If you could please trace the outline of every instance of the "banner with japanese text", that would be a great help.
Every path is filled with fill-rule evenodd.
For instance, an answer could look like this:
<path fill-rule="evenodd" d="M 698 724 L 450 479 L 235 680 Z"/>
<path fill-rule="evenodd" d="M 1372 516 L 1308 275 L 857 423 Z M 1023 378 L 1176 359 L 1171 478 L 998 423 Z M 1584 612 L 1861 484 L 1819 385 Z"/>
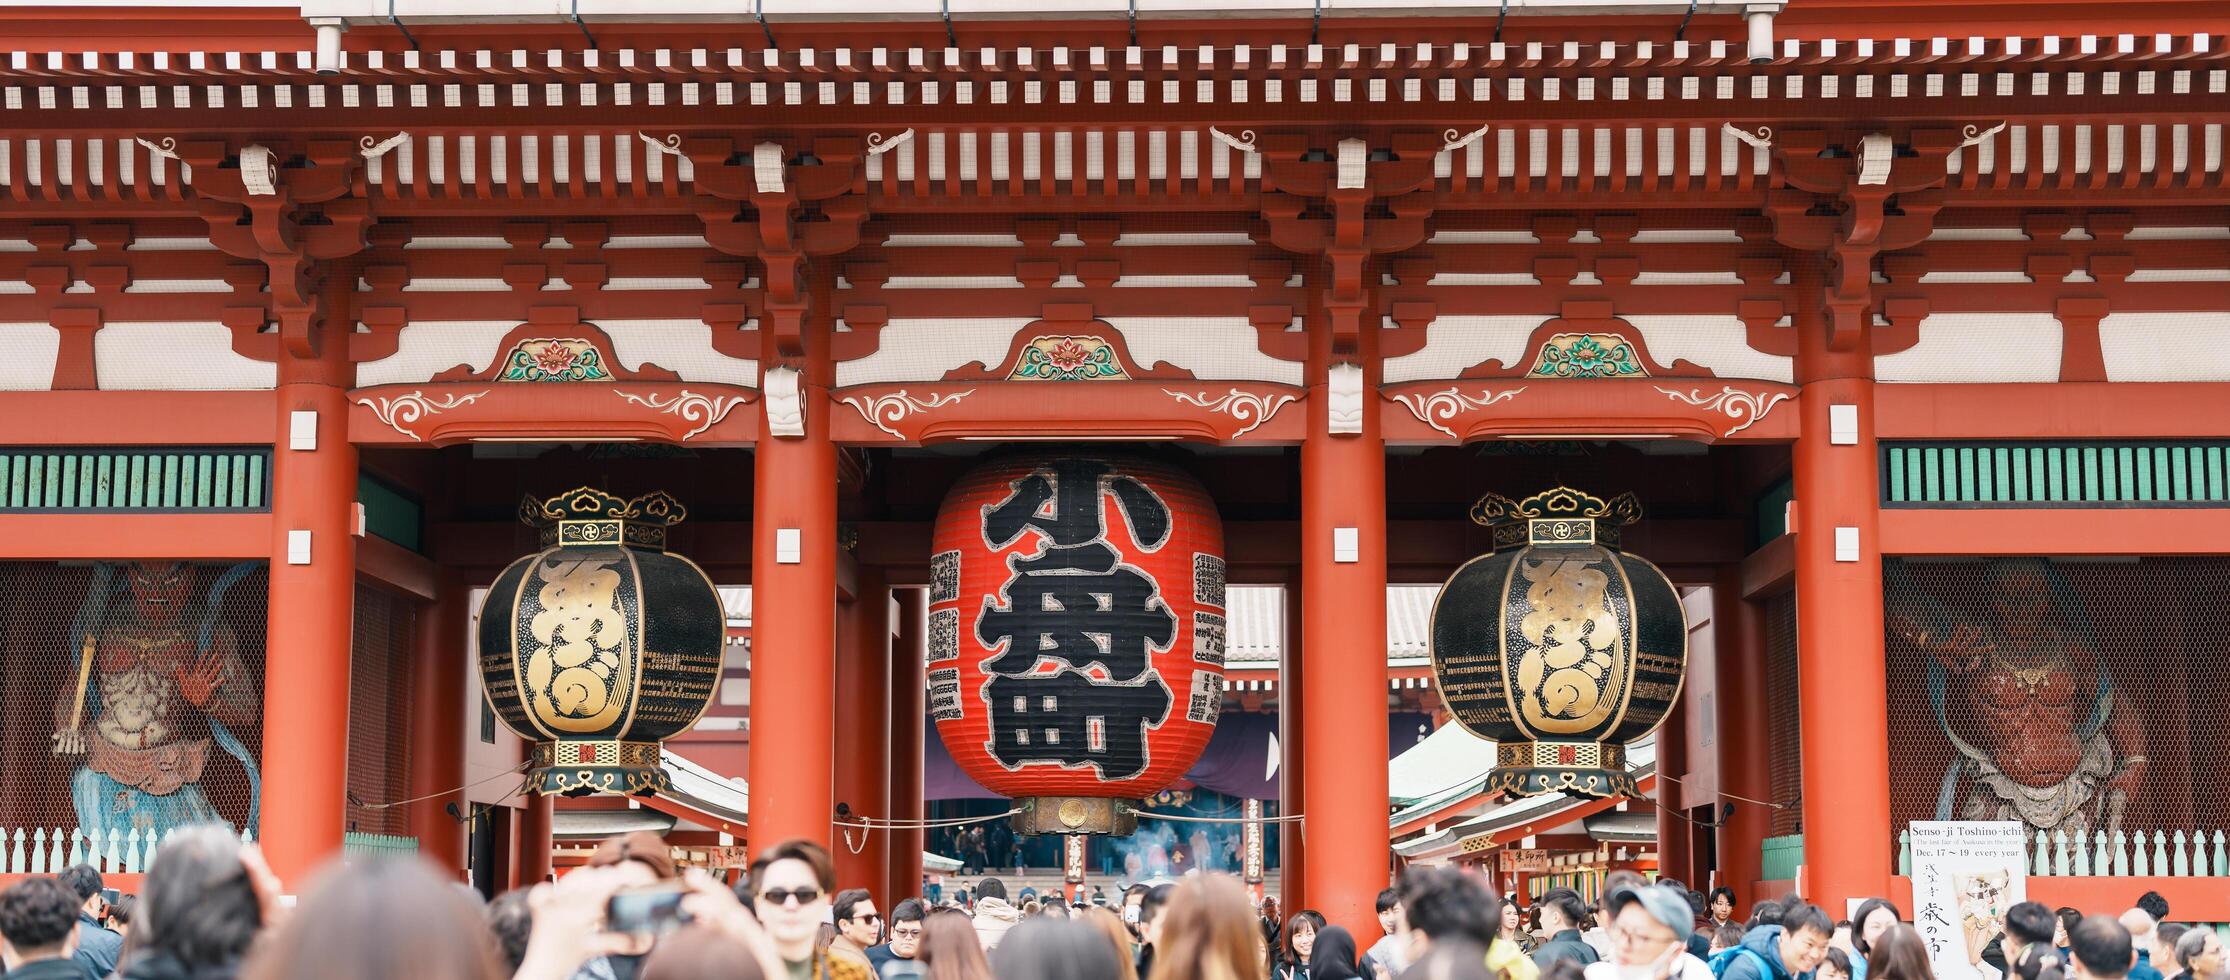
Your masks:
<path fill-rule="evenodd" d="M 2026 900 L 2025 826 L 2019 822 L 1917 821 L 1910 823 L 1911 868 L 1914 893 L 1914 923 L 1928 948 L 1937 980 L 1992 980 L 1998 971 L 1982 963 L 1982 951 L 2003 928 L 2006 911 L 2012 905 Z"/>

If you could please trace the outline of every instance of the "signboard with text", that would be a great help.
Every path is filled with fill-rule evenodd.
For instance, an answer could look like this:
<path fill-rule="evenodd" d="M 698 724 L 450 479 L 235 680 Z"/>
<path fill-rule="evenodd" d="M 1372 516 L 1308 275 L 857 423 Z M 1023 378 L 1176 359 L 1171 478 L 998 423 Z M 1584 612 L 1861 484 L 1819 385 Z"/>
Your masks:
<path fill-rule="evenodd" d="M 1981 954 L 1991 939 L 2002 930 L 2007 908 L 2026 899 L 2026 830 L 2019 822 L 1914 822 L 1910 824 L 1914 903 L 1913 922 L 1929 951 L 1935 975 L 1940 980 L 1966 980 L 1991 976 L 1995 971 L 1981 963 Z"/>

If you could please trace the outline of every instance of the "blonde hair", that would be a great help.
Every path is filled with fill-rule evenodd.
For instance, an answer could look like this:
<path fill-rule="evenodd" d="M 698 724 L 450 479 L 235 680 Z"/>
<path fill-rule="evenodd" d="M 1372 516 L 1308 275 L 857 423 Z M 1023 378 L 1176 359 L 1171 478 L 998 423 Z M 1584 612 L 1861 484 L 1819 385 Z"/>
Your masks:
<path fill-rule="evenodd" d="M 1235 879 L 1224 875 L 1196 875 L 1179 884 L 1158 917 L 1166 922 L 1156 949 L 1150 980 L 1265 980 L 1266 967 L 1258 948 L 1259 927 L 1244 887 Z"/>
<path fill-rule="evenodd" d="M 1096 906 L 1078 913 L 1077 917 L 1102 933 L 1117 951 L 1120 964 L 1118 973 L 1122 980 L 1139 980 L 1132 955 L 1132 937 L 1120 916 L 1104 906 Z"/>

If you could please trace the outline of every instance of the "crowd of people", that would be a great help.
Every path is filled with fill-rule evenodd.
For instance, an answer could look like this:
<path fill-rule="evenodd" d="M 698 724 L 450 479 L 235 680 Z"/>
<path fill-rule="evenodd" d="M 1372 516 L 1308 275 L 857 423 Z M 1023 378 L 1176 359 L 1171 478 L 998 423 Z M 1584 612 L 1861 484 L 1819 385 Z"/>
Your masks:
<path fill-rule="evenodd" d="M 1595 904 L 1566 889 L 1549 890 L 1527 907 L 1489 891 L 1484 877 L 1454 868 L 1411 868 L 1376 898 L 1380 935 L 1367 944 L 1312 909 L 1282 915 L 1274 898 L 1255 904 L 1236 878 L 1202 872 L 1085 901 L 1023 889 L 1011 899 L 998 877 L 977 881 L 970 905 L 906 897 L 885 912 L 864 888 L 838 889 L 828 852 L 812 842 L 787 841 L 759 853 L 737 886 L 676 864 L 662 839 L 642 832 L 604 841 L 584 868 L 488 902 L 421 861 L 390 859 L 333 867 L 290 904 L 257 852 L 218 826 L 175 834 L 160 847 L 137 896 L 118 896 L 90 866 L 22 880 L 0 893 L 0 951 L 7 980 L 282 980 L 913 980 L 1936 980 L 1929 947 L 1891 902 L 1869 900 L 1846 922 L 1796 897 L 1760 903 L 1739 921 L 1731 891 L 1706 895 L 1630 872 L 1613 872 Z M 2157 894 L 2116 918 L 2019 903 L 1975 958 L 1976 976 L 2017 980 L 2223 980 L 2225 945 L 2213 929 L 2176 924 Z"/>

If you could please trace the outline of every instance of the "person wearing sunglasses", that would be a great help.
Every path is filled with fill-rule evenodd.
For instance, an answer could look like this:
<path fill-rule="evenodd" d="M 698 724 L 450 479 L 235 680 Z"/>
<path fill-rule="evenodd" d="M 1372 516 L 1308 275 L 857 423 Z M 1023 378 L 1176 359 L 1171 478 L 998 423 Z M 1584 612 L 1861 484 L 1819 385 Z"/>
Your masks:
<path fill-rule="evenodd" d="M 750 903 L 783 962 L 790 980 L 873 980 L 865 964 L 815 949 L 819 926 L 830 918 L 834 875 L 830 856 L 824 848 L 805 840 L 788 840 L 761 852 L 751 864 L 741 894 Z"/>
<path fill-rule="evenodd" d="M 886 964 L 894 959 L 913 960 L 918 955 L 925 924 L 926 908 L 922 900 L 910 898 L 898 902 L 889 917 L 889 940 L 885 945 L 870 947 L 866 951 L 871 964 L 879 973 Z"/>
<path fill-rule="evenodd" d="M 865 951 L 880 941 L 882 919 L 869 892 L 861 887 L 837 891 L 832 903 L 833 921 L 837 934 L 830 943 L 829 950 L 832 955 L 854 960 L 860 964 L 872 968 L 872 963 Z"/>

